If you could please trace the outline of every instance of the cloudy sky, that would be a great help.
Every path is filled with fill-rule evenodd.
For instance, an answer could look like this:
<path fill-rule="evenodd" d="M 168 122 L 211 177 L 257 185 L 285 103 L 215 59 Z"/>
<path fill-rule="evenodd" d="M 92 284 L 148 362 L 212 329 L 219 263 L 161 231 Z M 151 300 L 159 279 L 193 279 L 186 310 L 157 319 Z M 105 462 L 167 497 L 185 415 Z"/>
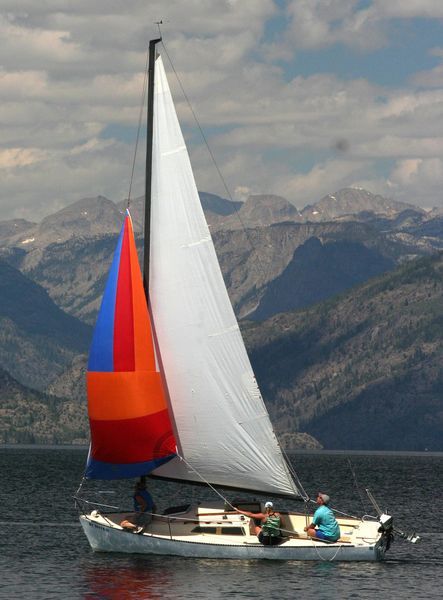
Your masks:
<path fill-rule="evenodd" d="M 0 0 L 0 220 L 21 217 L 36 221 L 75 200 L 101 194 L 117 202 L 128 195 L 148 40 L 157 34 L 155 22 L 161 19 L 165 45 L 233 198 L 242 199 L 253 193 L 281 194 L 300 208 L 350 184 L 426 207 L 443 206 L 443 0 Z M 165 56 L 166 65 L 189 147 L 199 189 L 227 196 Z M 143 194 L 142 168 L 136 171 L 133 195 Z"/>

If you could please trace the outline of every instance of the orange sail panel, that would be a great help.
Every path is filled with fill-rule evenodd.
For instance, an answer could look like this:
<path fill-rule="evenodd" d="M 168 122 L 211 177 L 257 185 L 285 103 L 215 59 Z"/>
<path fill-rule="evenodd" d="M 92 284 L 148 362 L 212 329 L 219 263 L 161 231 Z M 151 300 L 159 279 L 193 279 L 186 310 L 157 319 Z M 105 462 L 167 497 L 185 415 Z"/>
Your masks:
<path fill-rule="evenodd" d="M 85 472 L 87 478 L 108 479 L 128 478 L 144 475 L 173 458 L 176 453 L 176 444 L 168 411 L 163 381 L 157 367 L 151 326 L 136 249 L 131 219 L 128 211 L 118 241 L 96 324 L 89 358 L 87 378 L 88 406 L 91 434 L 91 447 Z"/>

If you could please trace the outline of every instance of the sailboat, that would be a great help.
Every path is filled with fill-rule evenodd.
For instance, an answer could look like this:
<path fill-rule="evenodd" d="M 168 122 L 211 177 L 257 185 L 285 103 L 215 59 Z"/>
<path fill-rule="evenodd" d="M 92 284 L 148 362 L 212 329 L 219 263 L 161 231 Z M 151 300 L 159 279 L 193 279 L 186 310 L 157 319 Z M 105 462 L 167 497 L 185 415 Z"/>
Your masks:
<path fill-rule="evenodd" d="M 342 516 L 338 520 L 342 536 L 331 544 L 307 537 L 303 530 L 311 519 L 307 496 L 280 447 L 255 378 L 226 289 L 200 200 L 161 57 L 155 50 L 160 39 L 150 41 L 149 68 L 144 278 L 139 267 L 130 212 L 126 213 L 96 323 L 88 366 L 87 380 L 91 443 L 85 471 L 85 479 L 111 480 L 149 476 L 191 484 L 204 484 L 218 494 L 212 502 L 194 502 L 157 513 L 139 534 L 130 533 L 120 524 L 128 511 L 107 510 L 106 506 L 92 505 L 77 494 L 81 524 L 93 550 L 207 558 L 309 560 L 382 560 L 391 538 L 392 517 L 359 518 Z M 252 519 L 237 511 L 263 512 L 261 500 L 226 499 L 214 488 L 247 492 L 300 500 L 305 510 L 281 512 L 281 543 L 274 546 L 263 546 L 255 535 Z"/>

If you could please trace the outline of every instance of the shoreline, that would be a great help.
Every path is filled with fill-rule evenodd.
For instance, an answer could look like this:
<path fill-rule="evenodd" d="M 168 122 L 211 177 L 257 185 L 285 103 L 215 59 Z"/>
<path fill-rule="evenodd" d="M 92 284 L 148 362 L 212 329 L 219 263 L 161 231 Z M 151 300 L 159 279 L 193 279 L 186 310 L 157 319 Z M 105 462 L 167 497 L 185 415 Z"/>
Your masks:
<path fill-rule="evenodd" d="M 397 450 L 353 450 L 321 449 L 317 450 L 311 449 L 301 449 L 290 452 L 286 452 L 288 456 L 309 455 L 342 455 L 393 456 L 443 456 L 443 451 L 419 451 Z M 0 450 L 75 450 L 87 452 L 89 448 L 89 445 L 72 444 L 74 445 L 66 444 L 53 445 L 45 444 L 0 444 Z"/>

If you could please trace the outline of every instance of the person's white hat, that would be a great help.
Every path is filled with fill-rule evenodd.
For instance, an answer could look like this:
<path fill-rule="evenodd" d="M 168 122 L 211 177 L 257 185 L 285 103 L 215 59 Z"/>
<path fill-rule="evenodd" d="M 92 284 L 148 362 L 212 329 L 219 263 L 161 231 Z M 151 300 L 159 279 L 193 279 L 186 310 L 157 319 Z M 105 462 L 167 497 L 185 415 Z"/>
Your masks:
<path fill-rule="evenodd" d="M 273 508 L 273 503 L 271 501 L 267 501 L 265 504 L 265 508 Z"/>

